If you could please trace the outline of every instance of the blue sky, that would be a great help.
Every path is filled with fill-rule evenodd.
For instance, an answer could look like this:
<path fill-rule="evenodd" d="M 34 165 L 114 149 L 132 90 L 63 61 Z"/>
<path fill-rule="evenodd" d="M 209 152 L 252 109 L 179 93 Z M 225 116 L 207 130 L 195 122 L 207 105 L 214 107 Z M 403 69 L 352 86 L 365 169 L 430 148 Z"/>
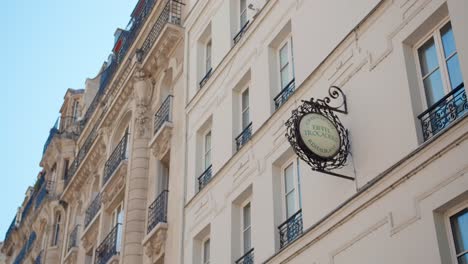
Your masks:
<path fill-rule="evenodd" d="M 0 71 L 1 91 L 5 92 L 0 105 L 0 119 L 1 123 L 0 138 L 0 165 L 2 169 L 0 189 L 0 241 L 4 239 L 4 235 L 24 197 L 27 187 L 33 185 L 40 169 L 39 164 L 41 158 L 43 145 L 51 127 L 55 122 L 67 88 L 83 88 L 86 77 L 94 77 L 111 50 L 113 43 L 113 33 L 117 27 L 124 28 L 128 23 L 130 14 L 136 4 L 137 0 L 82 0 L 78 1 L 64 0 L 44 0 L 40 1 L 15 0 L 1 2 L 0 19 L 2 27 L 0 42 Z"/>

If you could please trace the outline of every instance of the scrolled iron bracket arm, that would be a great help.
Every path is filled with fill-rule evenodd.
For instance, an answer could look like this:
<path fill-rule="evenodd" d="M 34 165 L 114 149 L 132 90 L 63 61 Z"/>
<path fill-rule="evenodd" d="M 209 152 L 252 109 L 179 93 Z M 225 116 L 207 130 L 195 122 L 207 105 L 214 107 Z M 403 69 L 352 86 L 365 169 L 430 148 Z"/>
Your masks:
<path fill-rule="evenodd" d="M 306 100 L 302 100 L 303 103 L 323 108 L 344 114 L 348 114 L 348 112 L 346 96 L 342 90 L 337 86 L 330 86 L 328 92 L 329 94 L 330 95 L 322 99 L 316 99 L 312 98 L 308 101 Z M 339 100 L 342 102 L 336 106 L 330 105 L 332 101 L 333 98 L 333 101 Z"/>

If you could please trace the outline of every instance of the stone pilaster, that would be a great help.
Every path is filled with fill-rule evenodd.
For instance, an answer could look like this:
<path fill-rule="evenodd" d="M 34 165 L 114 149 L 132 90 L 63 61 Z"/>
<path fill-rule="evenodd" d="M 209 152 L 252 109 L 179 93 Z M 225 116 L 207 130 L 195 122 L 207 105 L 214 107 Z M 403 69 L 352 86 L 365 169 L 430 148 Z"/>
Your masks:
<path fill-rule="evenodd" d="M 136 75 L 134 83 L 134 108 L 132 120 L 131 139 L 129 157 L 129 166 L 128 175 L 126 183 L 125 204 L 124 234 L 122 246 L 122 258 L 121 263 L 143 263 L 143 248 L 141 243 L 146 234 L 145 230 L 146 214 L 148 176 L 149 156 L 149 152 L 148 144 L 150 139 L 149 118 L 147 103 L 147 98 L 149 97 L 150 83 L 146 75 L 140 70 Z"/>

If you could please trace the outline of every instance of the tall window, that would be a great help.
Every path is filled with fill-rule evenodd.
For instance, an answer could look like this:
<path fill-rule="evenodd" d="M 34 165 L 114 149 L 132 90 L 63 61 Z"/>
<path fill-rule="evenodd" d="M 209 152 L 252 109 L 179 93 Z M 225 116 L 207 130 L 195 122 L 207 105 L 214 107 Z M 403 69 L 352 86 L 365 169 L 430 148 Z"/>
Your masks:
<path fill-rule="evenodd" d="M 285 88 L 294 78 L 293 53 L 292 38 L 289 37 L 280 47 L 279 52 L 279 62 L 280 74 L 281 90 Z"/>
<path fill-rule="evenodd" d="M 210 239 L 208 238 L 203 242 L 202 257 L 203 255 L 202 263 L 205 264 L 209 264 L 210 262 Z"/>
<path fill-rule="evenodd" d="M 204 168 L 205 170 L 212 165 L 211 164 L 211 147 L 212 135 L 210 130 L 209 132 L 205 134 L 204 139 Z"/>
<path fill-rule="evenodd" d="M 110 228 L 112 229 L 117 226 L 117 231 L 116 229 L 117 234 L 116 245 L 117 252 L 120 252 L 121 247 L 122 235 L 122 227 L 124 215 L 123 209 L 123 203 L 120 203 L 114 210 L 112 214 L 111 222 L 111 226 Z"/>
<path fill-rule="evenodd" d="M 247 0 L 240 0 L 240 28 L 244 27 L 246 25 L 247 21 Z"/>
<path fill-rule="evenodd" d="M 163 163 L 161 163 L 161 175 L 160 180 L 159 193 L 164 192 L 162 191 L 168 190 L 169 178 L 169 167 L 167 166 Z"/>
<path fill-rule="evenodd" d="M 212 66 L 212 40 L 210 39 L 207 43 L 205 49 L 205 72 L 207 73 L 211 70 Z"/>
<path fill-rule="evenodd" d="M 296 213 L 301 207 L 300 179 L 299 168 L 299 164 L 297 158 L 296 160 L 288 164 L 283 170 L 284 195 L 285 213 L 287 219 Z"/>
<path fill-rule="evenodd" d="M 242 238 L 244 254 L 248 252 L 251 248 L 252 247 L 251 240 L 251 206 L 250 202 L 243 207 L 242 212 Z"/>
<path fill-rule="evenodd" d="M 450 217 L 451 230 L 454 242 L 456 258 L 458 264 L 464 264 L 468 263 L 468 208 L 465 209 Z"/>
<path fill-rule="evenodd" d="M 419 60 L 421 79 L 427 105 L 428 108 L 437 102 L 448 93 L 463 83 L 459 62 L 459 60 L 450 21 L 441 27 L 437 28 L 423 44 L 417 48 L 417 53 Z"/>
<path fill-rule="evenodd" d="M 53 246 L 57 246 L 59 242 L 60 236 L 60 228 L 62 219 L 61 214 L 60 212 L 57 212 L 55 216 L 54 223 L 53 234 L 52 241 L 51 245 Z"/>
<path fill-rule="evenodd" d="M 76 121 L 78 118 L 79 105 L 79 101 L 77 100 L 75 100 L 73 104 L 72 115 L 74 121 Z"/>
<path fill-rule="evenodd" d="M 242 92 L 241 99 L 241 107 L 242 115 L 241 120 L 242 124 L 242 130 L 246 128 L 250 123 L 249 103 L 249 89 L 247 88 Z"/>
<path fill-rule="evenodd" d="M 63 179 L 66 180 L 67 180 L 68 174 L 69 161 L 70 160 L 66 159 L 64 161 L 64 170 Z"/>

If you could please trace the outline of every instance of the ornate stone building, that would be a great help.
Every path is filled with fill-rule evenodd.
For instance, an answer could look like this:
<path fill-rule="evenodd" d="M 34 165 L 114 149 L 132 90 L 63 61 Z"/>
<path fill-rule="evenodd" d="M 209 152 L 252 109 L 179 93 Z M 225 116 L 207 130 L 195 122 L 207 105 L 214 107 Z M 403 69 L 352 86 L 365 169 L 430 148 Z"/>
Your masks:
<path fill-rule="evenodd" d="M 299 263 L 468 263 L 468 106 L 464 81 L 468 75 L 468 2 L 464 0 L 185 0 L 140 0 L 132 13 L 128 28 L 116 30 L 113 51 L 95 78 L 86 80 L 85 89 L 66 91 L 59 118 L 46 142 L 36 185 L 28 189 L 25 198 L 6 235 L 2 250 L 8 263 L 90 263 L 204 264 Z M 344 129 L 340 136 L 341 158 L 347 162 L 302 153 L 292 129 L 291 116 L 296 117 L 303 101 L 323 100 L 327 110 L 335 111 Z"/>

